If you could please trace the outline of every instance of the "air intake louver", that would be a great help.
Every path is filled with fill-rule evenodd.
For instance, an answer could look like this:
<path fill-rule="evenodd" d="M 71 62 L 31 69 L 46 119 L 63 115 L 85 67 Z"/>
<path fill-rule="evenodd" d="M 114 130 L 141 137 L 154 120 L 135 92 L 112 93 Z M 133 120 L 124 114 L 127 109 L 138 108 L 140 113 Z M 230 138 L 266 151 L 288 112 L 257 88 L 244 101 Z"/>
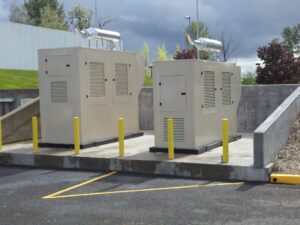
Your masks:
<path fill-rule="evenodd" d="M 67 82 L 65 81 L 54 81 L 52 82 L 51 83 L 51 102 L 54 103 L 66 103 L 68 102 L 67 87 Z"/>
<path fill-rule="evenodd" d="M 117 63 L 115 65 L 115 70 L 116 88 L 116 96 L 127 96 L 128 94 L 128 69 L 127 64 L 123 64 Z"/>
<path fill-rule="evenodd" d="M 230 105 L 231 103 L 231 76 L 229 72 L 223 72 L 222 75 L 222 101 L 223 105 Z"/>
<path fill-rule="evenodd" d="M 90 87 L 90 97 L 104 97 L 105 95 L 105 80 L 104 67 L 104 63 L 98 62 L 91 62 L 89 63 L 90 71 L 90 77 L 89 81 Z"/>
<path fill-rule="evenodd" d="M 184 118 L 173 118 L 174 128 L 174 142 L 184 142 L 185 140 L 184 129 L 185 131 L 184 124 Z M 168 135 L 167 118 L 164 118 L 164 141 L 168 142 Z"/>
<path fill-rule="evenodd" d="M 204 74 L 204 108 L 212 108 L 216 106 L 215 103 L 215 85 L 214 72 L 210 71 L 205 71 Z"/>

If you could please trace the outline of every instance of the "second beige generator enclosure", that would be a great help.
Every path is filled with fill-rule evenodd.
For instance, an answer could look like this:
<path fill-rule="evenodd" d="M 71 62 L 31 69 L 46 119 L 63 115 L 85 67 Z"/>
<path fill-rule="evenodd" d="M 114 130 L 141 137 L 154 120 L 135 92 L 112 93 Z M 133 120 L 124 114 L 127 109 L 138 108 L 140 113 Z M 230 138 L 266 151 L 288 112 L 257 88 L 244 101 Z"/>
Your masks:
<path fill-rule="evenodd" d="M 41 146 L 61 146 L 65 147 L 74 143 L 73 134 L 73 117 L 80 117 L 80 140 L 82 146 L 90 146 L 111 139 L 115 139 L 118 135 L 117 121 L 119 117 L 124 118 L 125 126 L 125 135 L 135 135 L 139 133 L 138 114 L 138 95 L 142 86 L 144 77 L 144 58 L 135 53 L 121 52 L 77 47 L 75 48 L 45 49 L 39 50 L 40 97 L 41 125 L 41 136 L 42 134 Z"/>
<path fill-rule="evenodd" d="M 155 147 L 150 149 L 151 152 L 154 149 L 167 148 L 168 142 L 167 119 L 173 117 L 174 125 L 174 141 L 175 149 L 200 149 L 221 139 L 222 132 L 221 125 L 222 118 L 227 118 L 229 121 L 229 135 L 234 136 L 237 132 L 237 108 L 241 94 L 240 79 L 241 68 L 233 64 L 219 62 L 196 60 L 173 60 L 175 61 L 158 62 L 154 63 L 153 67 L 154 85 L 154 108 L 155 142 Z"/>

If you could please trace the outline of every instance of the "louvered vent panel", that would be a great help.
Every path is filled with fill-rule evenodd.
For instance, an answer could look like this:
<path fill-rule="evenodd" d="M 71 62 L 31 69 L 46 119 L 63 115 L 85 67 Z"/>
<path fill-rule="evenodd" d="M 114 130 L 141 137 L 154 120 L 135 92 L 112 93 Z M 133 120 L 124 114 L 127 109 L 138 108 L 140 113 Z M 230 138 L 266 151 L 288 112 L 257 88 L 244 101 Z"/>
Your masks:
<path fill-rule="evenodd" d="M 204 74 L 204 108 L 211 108 L 215 107 L 215 85 L 214 72 L 210 71 L 205 71 Z"/>
<path fill-rule="evenodd" d="M 223 105 L 230 105 L 231 103 L 231 77 L 229 72 L 223 72 L 222 75 L 222 101 Z"/>
<path fill-rule="evenodd" d="M 89 83 L 90 85 L 90 97 L 104 97 L 105 95 L 105 80 L 104 67 L 104 63 L 98 62 L 91 62 L 89 63 L 90 75 Z"/>
<path fill-rule="evenodd" d="M 51 83 L 51 102 L 54 103 L 66 103 L 68 102 L 67 87 L 67 82 L 65 81 L 54 81 L 52 82 Z"/>
<path fill-rule="evenodd" d="M 115 76 L 116 82 L 116 96 L 127 96 L 128 94 L 128 69 L 127 64 L 123 64 L 117 63 L 115 65 Z"/>
<path fill-rule="evenodd" d="M 185 140 L 184 133 L 184 118 L 173 118 L 174 130 L 174 142 L 184 142 Z M 164 141 L 168 142 L 168 131 L 167 122 L 168 118 L 164 118 Z"/>

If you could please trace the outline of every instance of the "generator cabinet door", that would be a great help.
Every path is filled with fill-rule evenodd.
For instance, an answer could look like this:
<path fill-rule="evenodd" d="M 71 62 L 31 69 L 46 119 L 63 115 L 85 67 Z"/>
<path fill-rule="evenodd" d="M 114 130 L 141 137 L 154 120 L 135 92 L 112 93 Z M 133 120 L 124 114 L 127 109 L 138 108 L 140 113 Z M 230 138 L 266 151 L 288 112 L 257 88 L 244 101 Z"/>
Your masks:
<path fill-rule="evenodd" d="M 136 83 L 137 76 L 136 63 L 136 59 L 134 54 L 127 53 L 123 52 L 113 52 L 112 55 L 112 82 L 113 102 L 116 103 L 122 103 L 129 102 L 133 94 L 133 87 L 135 81 Z"/>
<path fill-rule="evenodd" d="M 110 72 L 110 54 L 106 52 L 98 51 L 86 51 L 86 64 L 87 70 L 86 68 L 87 73 L 82 75 L 87 75 L 88 82 L 87 83 L 87 90 L 86 97 L 88 100 L 88 104 L 96 105 L 103 104 L 107 103 L 110 96 L 109 87 L 109 83 L 108 76 Z"/>
<path fill-rule="evenodd" d="M 74 64 L 70 55 L 60 55 L 55 53 L 51 53 L 43 58 L 42 68 L 40 70 L 41 98 L 41 116 L 43 141 L 51 143 L 72 143 L 72 134 L 72 126 L 69 122 L 73 115 L 71 114 L 76 110 L 72 103 L 76 96 L 73 91 L 73 85 L 74 77 L 71 76 L 74 68 Z"/>
<path fill-rule="evenodd" d="M 160 111 L 165 112 L 182 112 L 186 111 L 187 104 L 186 87 L 186 77 L 183 75 L 163 75 L 161 76 L 160 87 Z"/>

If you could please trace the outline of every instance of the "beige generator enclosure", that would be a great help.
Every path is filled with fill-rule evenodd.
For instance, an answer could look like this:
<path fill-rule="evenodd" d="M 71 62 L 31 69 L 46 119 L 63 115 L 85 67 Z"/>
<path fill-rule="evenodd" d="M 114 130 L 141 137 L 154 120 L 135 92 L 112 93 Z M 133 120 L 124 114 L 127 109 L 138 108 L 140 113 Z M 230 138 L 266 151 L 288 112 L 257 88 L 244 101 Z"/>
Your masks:
<path fill-rule="evenodd" d="M 207 146 L 211 146 L 215 143 L 221 140 L 222 130 L 221 128 L 222 118 L 227 118 L 229 121 L 229 135 L 233 137 L 237 134 L 237 108 L 240 97 L 240 78 L 241 68 L 235 65 L 227 63 L 210 61 L 194 60 L 175 60 L 173 61 L 157 62 L 153 64 L 154 87 L 154 108 L 155 146 L 149 149 L 152 152 L 160 151 L 167 148 L 168 144 L 167 118 L 173 118 L 174 124 L 174 138 L 175 152 L 187 152 L 188 149 L 193 150 L 199 153 L 207 150 Z"/>
<path fill-rule="evenodd" d="M 125 135 L 132 136 L 139 134 L 138 115 L 138 95 L 143 84 L 144 72 L 144 59 L 140 55 L 133 53 L 94 49 L 75 47 L 77 48 L 43 49 L 39 51 L 40 96 L 41 128 L 41 132 L 42 140 L 39 146 L 60 146 L 65 147 L 73 144 L 73 117 L 80 117 L 80 139 L 82 147 L 94 145 L 110 141 L 115 141 L 118 133 L 117 122 L 119 117 L 124 118 L 125 128 Z"/>

